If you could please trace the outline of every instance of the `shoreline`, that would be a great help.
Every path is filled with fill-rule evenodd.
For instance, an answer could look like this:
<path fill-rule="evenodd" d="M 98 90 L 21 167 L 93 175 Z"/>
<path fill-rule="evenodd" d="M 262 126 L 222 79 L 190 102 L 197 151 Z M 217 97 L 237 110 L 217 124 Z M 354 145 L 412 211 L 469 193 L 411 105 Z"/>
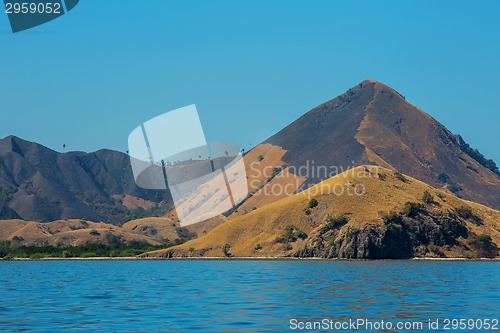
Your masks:
<path fill-rule="evenodd" d="M 167 261 L 171 260 L 178 261 L 208 261 L 213 260 L 226 261 L 285 261 L 322 261 L 355 262 L 368 262 L 391 261 L 426 261 L 479 262 L 500 262 L 500 257 L 494 258 L 479 258 L 475 259 L 459 258 L 426 258 L 418 257 L 406 259 L 349 259 L 327 258 L 306 258 L 284 257 L 180 257 L 172 258 L 150 257 L 99 257 L 81 258 L 77 257 L 71 258 L 66 258 L 51 257 L 47 258 L 36 259 L 24 258 L 18 258 L 6 259 L 0 258 L 0 261 L 149 261 Z"/>

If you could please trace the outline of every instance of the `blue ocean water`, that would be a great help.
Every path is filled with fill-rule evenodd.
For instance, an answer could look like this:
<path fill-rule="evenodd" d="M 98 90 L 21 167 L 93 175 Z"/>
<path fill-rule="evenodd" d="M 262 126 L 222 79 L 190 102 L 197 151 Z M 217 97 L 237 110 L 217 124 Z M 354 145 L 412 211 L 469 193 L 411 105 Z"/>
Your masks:
<path fill-rule="evenodd" d="M 422 321 L 424 328 L 411 331 L 430 332 L 444 331 L 445 319 L 500 319 L 500 262 L 358 261 L 299 261 L 177 260 L 166 261 L 0 261 L 0 332 L 259 332 L 288 331 L 325 320 L 331 323 L 322 331 L 336 331 L 334 323 L 362 320 L 373 324 L 382 320 L 393 323 Z M 405 329 L 357 327 L 357 332 L 411 332 Z M 437 329 L 429 329 L 428 320 L 439 320 Z M 481 331 L 476 329 L 453 330 L 472 332 Z M 355 331 L 351 328 L 340 331 Z"/>

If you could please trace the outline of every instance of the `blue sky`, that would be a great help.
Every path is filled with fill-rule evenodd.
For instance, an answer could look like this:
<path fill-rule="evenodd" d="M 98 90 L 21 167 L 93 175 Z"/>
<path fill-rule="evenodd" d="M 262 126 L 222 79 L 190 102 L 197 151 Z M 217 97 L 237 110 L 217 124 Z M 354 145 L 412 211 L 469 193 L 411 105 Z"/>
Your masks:
<path fill-rule="evenodd" d="M 142 122 L 170 110 L 196 103 L 208 141 L 233 141 L 247 149 L 265 139 L 313 107 L 340 94 L 368 77 L 392 86 L 407 98 L 486 155 L 500 164 L 499 134 L 500 106 L 497 100 L 500 89 L 500 1 L 297 1 L 281 0 L 251 1 L 84 0 L 70 13 L 45 25 L 12 35 L 6 14 L 0 14 L 0 57 L 2 64 L 0 79 L 0 137 L 13 134 L 60 151 L 64 142 L 70 150 L 94 151 L 103 147 L 126 151 L 128 134 Z"/>

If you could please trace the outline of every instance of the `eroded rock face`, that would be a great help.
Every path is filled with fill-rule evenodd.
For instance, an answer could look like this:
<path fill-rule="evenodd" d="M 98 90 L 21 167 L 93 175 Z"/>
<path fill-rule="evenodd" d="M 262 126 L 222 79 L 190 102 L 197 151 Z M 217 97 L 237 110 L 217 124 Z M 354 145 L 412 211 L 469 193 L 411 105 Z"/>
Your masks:
<path fill-rule="evenodd" d="M 330 258 L 353 259 L 404 259 L 413 257 L 412 244 L 409 233 L 406 226 L 376 226 L 372 225 L 366 227 L 361 230 L 356 228 L 348 228 L 344 233 L 338 232 L 333 232 L 328 235 L 326 239 L 319 235 L 313 238 L 309 244 L 303 249 L 294 254 L 295 257 L 311 257 Z"/>
<path fill-rule="evenodd" d="M 339 229 L 320 228 L 316 233 L 311 235 L 305 247 L 293 254 L 294 257 L 309 257 L 351 259 L 406 259 L 418 256 L 425 256 L 429 251 L 429 244 L 436 248 L 436 253 L 441 248 L 448 249 L 456 245 L 461 246 L 457 240 L 459 237 L 467 238 L 469 233 L 464 222 L 450 212 L 437 216 L 433 216 L 426 214 L 420 214 L 412 218 L 404 217 L 397 223 L 391 223 L 384 225 L 368 225 L 360 229 L 347 225 Z"/>

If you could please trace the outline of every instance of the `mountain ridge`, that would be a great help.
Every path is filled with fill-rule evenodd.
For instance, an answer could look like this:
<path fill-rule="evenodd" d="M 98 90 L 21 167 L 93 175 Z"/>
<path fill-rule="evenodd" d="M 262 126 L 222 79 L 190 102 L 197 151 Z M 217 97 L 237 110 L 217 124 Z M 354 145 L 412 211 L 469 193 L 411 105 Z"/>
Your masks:
<path fill-rule="evenodd" d="M 50 221 L 64 219 L 79 218 L 110 223 L 121 223 L 145 213 L 139 210 L 132 212 L 116 199 L 116 195 L 130 195 L 155 203 L 158 209 L 170 200 L 166 191 L 161 192 L 144 190 L 135 185 L 128 155 L 111 150 L 103 149 L 91 153 L 79 152 L 58 153 L 42 145 L 24 140 L 14 136 L 8 136 L 0 141 L 0 194 L 0 219 L 17 218 L 39 221 Z"/>

